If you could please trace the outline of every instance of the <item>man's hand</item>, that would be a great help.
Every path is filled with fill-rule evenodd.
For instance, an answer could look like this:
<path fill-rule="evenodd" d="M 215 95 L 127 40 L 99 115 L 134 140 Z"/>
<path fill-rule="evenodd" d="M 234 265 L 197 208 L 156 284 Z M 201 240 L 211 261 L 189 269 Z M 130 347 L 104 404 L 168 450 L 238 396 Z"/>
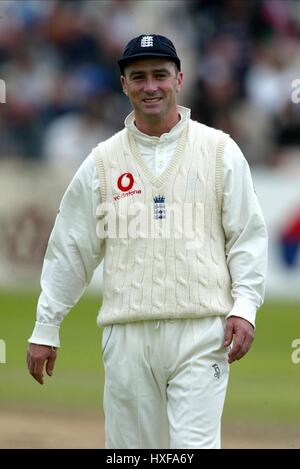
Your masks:
<path fill-rule="evenodd" d="M 46 345 L 41 345 L 30 343 L 27 353 L 27 361 L 28 369 L 33 378 L 37 381 L 42 385 L 44 382 L 43 378 L 44 376 L 43 372 L 45 363 L 46 363 L 46 371 L 49 376 L 52 376 L 55 362 L 56 358 L 56 348 Z"/>
<path fill-rule="evenodd" d="M 229 346 L 233 339 L 233 346 L 228 355 L 228 362 L 231 363 L 242 358 L 248 351 L 254 339 L 254 329 L 252 325 L 246 320 L 242 318 L 234 316 L 232 316 L 227 319 L 226 330 L 225 328 L 224 347 Z"/>

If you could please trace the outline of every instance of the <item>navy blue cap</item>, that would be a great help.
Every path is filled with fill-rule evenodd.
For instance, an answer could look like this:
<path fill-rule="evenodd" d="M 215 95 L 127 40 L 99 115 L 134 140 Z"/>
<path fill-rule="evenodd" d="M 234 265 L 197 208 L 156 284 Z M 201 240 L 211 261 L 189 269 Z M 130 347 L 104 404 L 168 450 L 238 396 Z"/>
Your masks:
<path fill-rule="evenodd" d="M 178 58 L 176 50 L 171 40 L 161 35 L 150 34 L 148 35 L 141 35 L 137 37 L 132 39 L 127 45 L 124 50 L 122 57 L 118 60 L 118 64 L 120 68 L 122 75 L 125 67 L 130 63 L 140 59 L 157 57 L 166 58 L 176 63 L 179 70 L 181 66 L 180 63 L 180 59 Z"/>

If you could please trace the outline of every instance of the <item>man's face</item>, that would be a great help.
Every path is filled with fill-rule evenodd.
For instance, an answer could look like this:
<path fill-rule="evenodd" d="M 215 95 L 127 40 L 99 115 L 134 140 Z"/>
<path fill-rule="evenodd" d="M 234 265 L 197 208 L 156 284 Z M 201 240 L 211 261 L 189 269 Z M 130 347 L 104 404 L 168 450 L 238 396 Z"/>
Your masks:
<path fill-rule="evenodd" d="M 168 119 L 173 113 L 177 112 L 177 105 L 176 95 L 180 89 L 183 78 L 182 72 L 178 72 L 174 63 L 168 60 L 157 58 L 159 59 L 150 59 L 138 60 L 128 65 L 125 69 L 124 74 L 121 78 L 122 87 L 124 92 L 128 97 L 135 112 L 136 117 L 146 121 L 153 120 L 153 118 L 164 119 Z"/>

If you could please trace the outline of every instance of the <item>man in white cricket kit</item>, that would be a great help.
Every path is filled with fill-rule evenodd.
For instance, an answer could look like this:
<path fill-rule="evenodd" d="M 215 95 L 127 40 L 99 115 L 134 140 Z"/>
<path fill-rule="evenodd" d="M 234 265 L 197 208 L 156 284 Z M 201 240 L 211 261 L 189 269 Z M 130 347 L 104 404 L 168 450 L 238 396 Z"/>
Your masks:
<path fill-rule="evenodd" d="M 239 147 L 229 136 L 220 131 L 191 120 L 189 109 L 177 105 L 176 97 L 183 84 L 183 75 L 175 47 L 168 38 L 157 35 L 143 35 L 129 41 L 119 62 L 123 90 L 130 100 L 134 111 L 125 119 L 125 128 L 95 148 L 79 168 L 63 197 L 45 257 L 41 280 L 42 290 L 37 307 L 37 320 L 30 342 L 27 361 L 30 374 L 42 385 L 44 365 L 48 375 L 52 375 L 59 339 L 59 327 L 64 317 L 80 298 L 96 267 L 104 259 L 103 303 L 96 322 L 103 327 L 102 349 L 105 368 L 105 384 L 104 401 L 106 448 L 219 448 L 221 419 L 228 379 L 229 364 L 244 357 L 253 341 L 256 311 L 263 301 L 266 275 L 267 235 L 265 224 L 254 190 L 248 165 Z"/>

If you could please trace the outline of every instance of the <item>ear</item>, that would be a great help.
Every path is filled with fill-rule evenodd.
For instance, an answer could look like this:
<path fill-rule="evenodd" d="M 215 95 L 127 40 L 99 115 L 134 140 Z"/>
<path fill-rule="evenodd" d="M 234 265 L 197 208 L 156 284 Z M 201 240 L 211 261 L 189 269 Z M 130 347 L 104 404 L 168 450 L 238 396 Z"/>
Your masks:
<path fill-rule="evenodd" d="M 122 75 L 120 78 L 121 83 L 123 91 L 123 92 L 126 96 L 128 95 L 128 91 L 127 86 L 126 78 Z"/>
<path fill-rule="evenodd" d="M 177 79 L 177 87 L 176 92 L 178 93 L 181 89 L 183 82 L 183 72 L 179 71 L 181 72 L 178 72 Z"/>

